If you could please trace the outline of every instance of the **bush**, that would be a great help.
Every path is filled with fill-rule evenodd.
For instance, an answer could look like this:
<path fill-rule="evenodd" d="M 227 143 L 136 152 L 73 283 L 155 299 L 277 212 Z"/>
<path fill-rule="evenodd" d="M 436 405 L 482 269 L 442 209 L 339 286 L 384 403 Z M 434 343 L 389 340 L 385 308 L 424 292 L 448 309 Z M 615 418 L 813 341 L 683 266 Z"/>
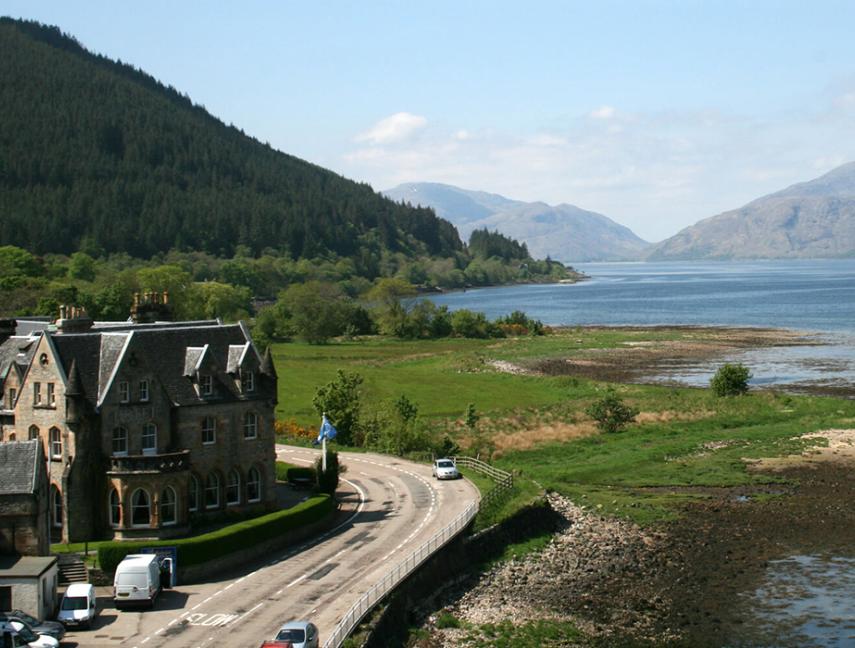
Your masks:
<path fill-rule="evenodd" d="M 155 541 L 109 542 L 101 544 L 98 549 L 99 564 L 105 572 L 112 572 L 126 555 L 139 552 L 143 547 L 170 546 L 177 547 L 178 568 L 202 564 L 231 553 L 244 551 L 248 547 L 261 543 L 320 520 L 335 508 L 334 500 L 327 495 L 318 495 L 289 509 L 276 512 L 228 526 L 212 532 L 189 538 Z"/>
<path fill-rule="evenodd" d="M 461 625 L 459 619 L 449 612 L 445 611 L 439 615 L 436 622 L 436 626 L 438 629 L 455 628 L 459 628 Z"/>
<path fill-rule="evenodd" d="M 337 452 L 327 449 L 327 468 L 325 472 L 322 468 L 323 459 L 320 456 L 316 461 L 314 470 L 312 471 L 316 477 L 316 485 L 319 492 L 327 494 L 331 496 L 335 494 L 339 481 L 339 476 L 345 469 L 339 464 Z"/>
<path fill-rule="evenodd" d="M 609 388 L 605 396 L 586 409 L 586 413 L 597 422 L 598 428 L 602 431 L 608 433 L 618 432 L 635 420 L 638 410 L 626 405 L 613 389 Z"/>
<path fill-rule="evenodd" d="M 739 363 L 734 364 L 726 363 L 718 369 L 716 373 L 710 381 L 710 385 L 714 394 L 719 397 L 739 395 L 746 393 L 748 389 L 748 381 L 752 377 L 748 368 Z"/>

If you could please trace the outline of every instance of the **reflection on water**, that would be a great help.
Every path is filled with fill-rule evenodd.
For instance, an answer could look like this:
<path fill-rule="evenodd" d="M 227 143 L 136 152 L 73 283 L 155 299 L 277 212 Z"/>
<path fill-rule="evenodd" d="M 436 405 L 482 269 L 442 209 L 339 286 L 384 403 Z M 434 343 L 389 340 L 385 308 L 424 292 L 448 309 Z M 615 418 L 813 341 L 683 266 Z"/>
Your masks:
<path fill-rule="evenodd" d="M 799 555 L 769 562 L 765 581 L 756 591 L 743 595 L 745 606 L 752 610 L 753 636 L 740 645 L 752 646 L 847 647 L 855 646 L 855 558 L 836 556 Z"/>

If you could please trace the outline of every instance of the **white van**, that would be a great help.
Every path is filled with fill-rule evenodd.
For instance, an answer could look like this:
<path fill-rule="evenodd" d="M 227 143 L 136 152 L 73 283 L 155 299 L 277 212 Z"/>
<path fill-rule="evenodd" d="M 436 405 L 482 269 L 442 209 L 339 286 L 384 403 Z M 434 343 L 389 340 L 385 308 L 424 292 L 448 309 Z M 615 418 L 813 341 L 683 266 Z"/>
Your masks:
<path fill-rule="evenodd" d="M 19 621 L 0 621 L 0 647 L 5 648 L 59 648 L 59 641 L 47 635 L 37 635 L 30 630 L 25 624 Z"/>
<path fill-rule="evenodd" d="M 161 591 L 160 564 L 156 555 L 152 554 L 129 554 L 120 562 L 115 571 L 113 592 L 116 608 L 119 609 L 127 604 L 134 604 L 145 603 L 153 608 L 155 599 Z"/>
<path fill-rule="evenodd" d="M 72 583 L 63 595 L 57 620 L 61 622 L 66 626 L 80 626 L 89 627 L 97 614 L 97 601 L 94 586 L 89 583 Z"/>

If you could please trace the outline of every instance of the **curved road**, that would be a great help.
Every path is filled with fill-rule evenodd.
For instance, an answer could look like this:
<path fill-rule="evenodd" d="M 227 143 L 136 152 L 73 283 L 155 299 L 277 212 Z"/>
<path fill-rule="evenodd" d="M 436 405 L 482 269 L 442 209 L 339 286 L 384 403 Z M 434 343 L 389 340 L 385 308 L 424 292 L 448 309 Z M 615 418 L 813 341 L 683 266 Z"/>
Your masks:
<path fill-rule="evenodd" d="M 342 505 L 336 528 L 301 545 L 271 555 L 267 561 L 226 578 L 195 585 L 178 585 L 174 591 L 165 591 L 153 611 L 115 611 L 109 598 L 110 588 L 99 589 L 99 603 L 105 606 L 93 630 L 69 633 L 65 641 L 82 646 L 131 646 L 137 648 L 178 647 L 199 648 L 211 645 L 259 646 L 265 638 L 272 638 L 283 621 L 309 619 L 319 626 L 321 644 L 357 599 L 395 565 L 450 522 L 479 496 L 476 488 L 466 480 L 439 482 L 431 478 L 431 467 L 383 455 L 339 453 L 340 461 L 347 467 L 338 495 Z M 278 458 L 289 463 L 310 465 L 320 455 L 318 450 L 277 445 Z"/>

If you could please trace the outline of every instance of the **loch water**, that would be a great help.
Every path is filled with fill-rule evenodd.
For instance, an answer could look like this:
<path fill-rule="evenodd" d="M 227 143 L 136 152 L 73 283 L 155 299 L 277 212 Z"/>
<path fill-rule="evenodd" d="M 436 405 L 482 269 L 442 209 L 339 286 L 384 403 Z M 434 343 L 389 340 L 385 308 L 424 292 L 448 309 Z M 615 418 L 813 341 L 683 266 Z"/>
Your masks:
<path fill-rule="evenodd" d="M 453 310 L 464 308 L 483 312 L 491 319 L 519 310 L 547 324 L 558 326 L 609 325 L 700 325 L 786 328 L 811 334 L 821 345 L 735 351 L 724 360 L 742 362 L 753 371 L 753 386 L 855 386 L 855 259 L 736 262 L 648 263 L 592 263 L 575 266 L 591 278 L 576 284 L 529 285 L 468 290 L 433 296 L 432 300 Z M 752 636 L 733 645 L 740 646 L 855 647 L 855 555 L 819 554 L 797 555 L 770 562 L 763 581 L 756 590 L 740 593 L 740 603 L 752 611 Z M 706 385 L 716 366 L 685 364 L 648 378 L 676 381 L 692 385 Z"/>

